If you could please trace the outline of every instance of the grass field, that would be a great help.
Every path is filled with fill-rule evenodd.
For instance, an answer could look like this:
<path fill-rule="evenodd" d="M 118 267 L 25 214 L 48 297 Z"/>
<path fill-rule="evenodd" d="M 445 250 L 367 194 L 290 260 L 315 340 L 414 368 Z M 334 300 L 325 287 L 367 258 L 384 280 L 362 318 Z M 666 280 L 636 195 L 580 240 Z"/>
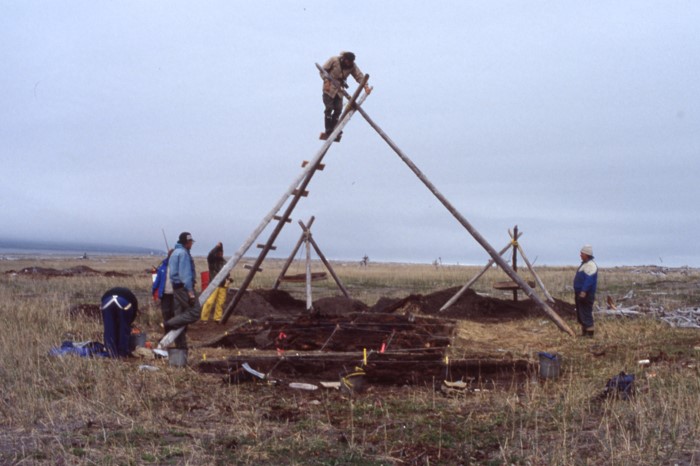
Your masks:
<path fill-rule="evenodd" d="M 73 305 L 98 302 L 105 289 L 118 285 L 133 289 L 143 306 L 137 323 L 150 334 L 158 334 L 159 312 L 149 301 L 150 268 L 158 263 L 151 257 L 95 257 L 87 261 L 63 259 L 29 259 L 0 262 L 0 315 L 3 326 L 0 336 L 0 464 L 110 464 L 240 464 L 391 465 L 415 464 L 626 465 L 700 465 L 700 329 L 675 329 L 652 318 L 597 320 L 594 340 L 568 337 L 545 317 L 490 324 L 460 321 L 451 350 L 454 354 L 483 351 L 534 358 L 537 351 L 555 351 L 563 355 L 562 377 L 547 382 L 532 376 L 524 383 L 444 394 L 429 386 L 371 386 L 365 393 L 350 398 L 336 391 L 305 392 L 261 383 L 226 384 L 214 376 L 138 359 L 124 361 L 49 357 L 46 353 L 69 335 L 78 340 L 102 340 L 102 322 L 68 312 Z M 399 297 L 462 285 L 479 271 L 480 267 L 386 264 L 333 263 L 336 271 L 353 296 L 371 305 L 382 296 Z M 700 304 L 700 271 L 692 269 L 662 269 L 655 267 L 622 267 L 600 271 L 598 300 L 602 305 L 606 294 L 618 299 L 633 290 L 632 303 L 656 313 Z M 127 277 L 82 276 L 47 278 L 4 273 L 32 266 L 62 269 L 83 264 L 100 271 L 127 272 Z M 551 295 L 571 302 L 572 266 L 537 269 Z M 636 374 L 637 394 L 630 400 L 599 397 L 608 379 L 621 371 Z M 270 261 L 251 286 L 270 287 L 279 272 L 280 262 Z M 477 291 L 494 295 L 493 282 L 504 279 L 503 274 L 492 269 L 474 285 Z M 314 287 L 314 297 L 338 294 L 332 280 Z M 157 365 L 157 372 L 138 370 L 143 363 Z M 246 272 L 237 267 L 233 277 L 238 284 Z M 192 350 L 191 363 L 202 357 L 201 350 Z M 205 270 L 204 259 L 197 259 L 198 270 Z M 651 359 L 651 365 L 639 366 L 641 359 Z"/>

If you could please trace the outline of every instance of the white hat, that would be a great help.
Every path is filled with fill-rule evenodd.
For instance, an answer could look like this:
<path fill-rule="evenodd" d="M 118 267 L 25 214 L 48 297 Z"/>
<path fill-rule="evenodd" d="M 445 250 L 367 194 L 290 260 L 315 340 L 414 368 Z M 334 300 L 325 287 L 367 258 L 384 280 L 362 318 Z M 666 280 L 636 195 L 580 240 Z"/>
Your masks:
<path fill-rule="evenodd" d="M 593 253 L 592 246 L 589 244 L 587 244 L 582 247 L 580 252 L 589 256 L 593 257 Z"/>

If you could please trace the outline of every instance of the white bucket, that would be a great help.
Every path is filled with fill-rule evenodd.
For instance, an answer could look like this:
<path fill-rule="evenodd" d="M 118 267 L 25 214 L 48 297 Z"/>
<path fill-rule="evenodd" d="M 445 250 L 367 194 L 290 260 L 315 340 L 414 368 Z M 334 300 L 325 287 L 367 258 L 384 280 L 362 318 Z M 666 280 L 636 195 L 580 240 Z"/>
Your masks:
<path fill-rule="evenodd" d="M 179 348 L 168 348 L 168 357 L 169 365 L 173 367 L 186 367 L 187 363 L 188 350 Z"/>

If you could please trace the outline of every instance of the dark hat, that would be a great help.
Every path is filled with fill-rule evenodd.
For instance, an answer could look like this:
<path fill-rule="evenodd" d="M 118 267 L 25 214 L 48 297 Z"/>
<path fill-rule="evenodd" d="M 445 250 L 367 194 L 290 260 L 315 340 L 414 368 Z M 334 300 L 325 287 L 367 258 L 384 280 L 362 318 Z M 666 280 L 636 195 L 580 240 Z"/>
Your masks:
<path fill-rule="evenodd" d="M 190 241 L 194 242 L 194 240 L 189 232 L 183 232 L 179 235 L 179 239 L 178 241 L 179 243 L 184 245 L 186 242 Z"/>
<path fill-rule="evenodd" d="M 355 59 L 356 58 L 354 53 L 352 52 L 347 51 L 342 53 L 341 57 L 353 63 L 354 63 Z"/>

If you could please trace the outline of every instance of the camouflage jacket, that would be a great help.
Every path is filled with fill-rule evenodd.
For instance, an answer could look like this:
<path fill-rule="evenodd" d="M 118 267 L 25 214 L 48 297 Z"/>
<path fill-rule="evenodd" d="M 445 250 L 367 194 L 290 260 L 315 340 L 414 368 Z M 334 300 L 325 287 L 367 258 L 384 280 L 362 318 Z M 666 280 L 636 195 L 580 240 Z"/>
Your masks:
<path fill-rule="evenodd" d="M 351 74 L 358 83 L 362 81 L 364 75 L 355 63 L 351 68 L 343 69 L 341 65 L 341 55 L 332 57 L 321 67 L 329 73 L 331 77 L 342 83 L 344 83 L 347 77 Z M 329 92 L 324 92 L 332 97 L 335 97 L 339 91 L 339 88 L 331 83 L 330 90 Z M 322 72 L 321 75 L 323 77 Z"/>

